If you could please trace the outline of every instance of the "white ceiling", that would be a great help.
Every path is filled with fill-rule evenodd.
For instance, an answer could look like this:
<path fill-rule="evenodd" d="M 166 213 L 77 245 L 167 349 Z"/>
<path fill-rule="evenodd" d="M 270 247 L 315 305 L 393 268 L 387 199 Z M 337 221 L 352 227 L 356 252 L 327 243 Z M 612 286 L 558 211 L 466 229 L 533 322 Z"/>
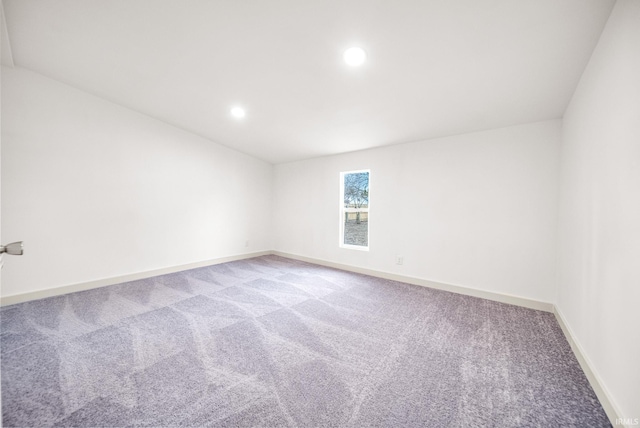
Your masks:
<path fill-rule="evenodd" d="M 243 152 L 276 163 L 561 117 L 613 6 L 613 0 L 147 0 L 3 0 L 12 58 L 16 66 L 28 68 Z M 351 69 L 342 61 L 342 51 L 356 43 L 368 52 L 368 60 L 362 68 Z M 248 116 L 240 122 L 230 117 L 229 108 L 235 103 L 245 105 Z"/>

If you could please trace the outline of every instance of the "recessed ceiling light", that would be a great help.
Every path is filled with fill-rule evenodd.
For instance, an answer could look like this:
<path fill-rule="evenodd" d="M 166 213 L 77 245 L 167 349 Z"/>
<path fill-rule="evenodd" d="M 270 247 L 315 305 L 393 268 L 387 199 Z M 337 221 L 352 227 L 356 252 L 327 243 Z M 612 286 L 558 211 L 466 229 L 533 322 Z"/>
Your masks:
<path fill-rule="evenodd" d="M 245 117 L 246 113 L 244 109 L 241 107 L 237 106 L 230 109 L 232 110 L 230 111 L 232 116 L 238 119 L 241 119 Z"/>
<path fill-rule="evenodd" d="M 358 47 L 351 47 L 345 51 L 343 56 L 346 63 L 349 65 L 354 67 L 362 65 L 366 59 L 366 52 L 362 48 Z"/>

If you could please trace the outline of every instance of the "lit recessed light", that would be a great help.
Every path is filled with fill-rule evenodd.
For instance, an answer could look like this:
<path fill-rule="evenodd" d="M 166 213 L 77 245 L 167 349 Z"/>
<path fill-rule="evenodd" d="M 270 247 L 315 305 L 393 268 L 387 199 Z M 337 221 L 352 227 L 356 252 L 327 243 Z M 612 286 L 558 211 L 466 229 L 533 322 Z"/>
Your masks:
<path fill-rule="evenodd" d="M 236 106 L 231 109 L 231 115 L 237 119 L 241 119 L 245 117 L 246 113 L 244 109 L 242 107 Z"/>
<path fill-rule="evenodd" d="M 358 47 L 351 47 L 345 51 L 343 56 L 346 63 L 349 65 L 354 67 L 362 65 L 366 59 L 366 52 L 362 48 Z"/>

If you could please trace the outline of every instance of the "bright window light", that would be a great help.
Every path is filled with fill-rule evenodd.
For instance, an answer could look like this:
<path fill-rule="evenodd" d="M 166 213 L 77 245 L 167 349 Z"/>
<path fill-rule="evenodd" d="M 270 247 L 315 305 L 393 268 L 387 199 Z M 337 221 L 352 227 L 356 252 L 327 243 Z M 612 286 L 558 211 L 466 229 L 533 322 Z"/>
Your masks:
<path fill-rule="evenodd" d="M 366 52 L 362 48 L 358 47 L 351 47 L 344 52 L 344 59 L 347 64 L 353 67 L 356 67 L 361 65 L 365 62 L 366 58 Z"/>

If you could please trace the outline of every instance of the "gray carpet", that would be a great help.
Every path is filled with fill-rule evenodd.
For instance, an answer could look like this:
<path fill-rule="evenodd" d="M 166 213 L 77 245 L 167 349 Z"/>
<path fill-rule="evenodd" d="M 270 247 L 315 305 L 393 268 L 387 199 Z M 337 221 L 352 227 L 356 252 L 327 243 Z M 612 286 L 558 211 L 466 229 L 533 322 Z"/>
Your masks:
<path fill-rule="evenodd" d="M 599 427 L 611 426 L 552 314 L 323 267 L 274 256 L 265 256 L 4 307 L 0 311 L 1 333 L 3 426 L 164 426 L 445 427 Z"/>

